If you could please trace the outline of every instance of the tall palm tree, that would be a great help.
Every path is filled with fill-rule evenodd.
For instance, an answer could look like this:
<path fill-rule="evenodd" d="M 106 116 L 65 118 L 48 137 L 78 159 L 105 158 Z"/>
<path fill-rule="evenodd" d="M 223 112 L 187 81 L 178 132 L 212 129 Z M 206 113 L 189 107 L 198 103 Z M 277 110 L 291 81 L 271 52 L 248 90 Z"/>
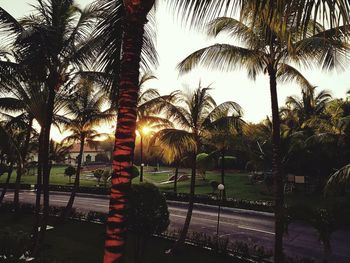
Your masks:
<path fill-rule="evenodd" d="M 140 136 L 140 182 L 144 181 L 143 180 L 142 164 L 143 162 L 143 146 L 145 134 L 145 130 L 153 131 L 165 128 L 169 128 L 173 126 L 171 122 L 166 118 L 162 117 L 160 114 L 165 107 L 175 98 L 175 94 L 165 95 L 161 96 L 156 89 L 151 88 L 143 90 L 144 83 L 148 81 L 157 78 L 149 73 L 142 74 L 139 84 L 140 88 L 139 97 L 138 95 L 137 114 L 136 129 Z"/>
<path fill-rule="evenodd" d="M 40 237 L 37 242 L 39 245 L 45 233 L 48 218 L 49 206 L 49 151 L 50 133 L 53 116 L 54 104 L 57 91 L 66 83 L 70 76 L 74 71 L 74 66 L 84 63 L 88 60 L 88 56 L 92 54 L 87 44 L 91 38 L 89 32 L 94 24 L 95 20 L 93 14 L 94 10 L 89 7 L 81 11 L 74 3 L 73 0 L 50 0 L 44 1 L 38 0 L 34 8 L 33 14 L 21 19 L 20 29 L 14 21 L 2 12 L 2 20 L 14 34 L 14 50 L 20 55 L 20 64 L 29 69 L 29 76 L 43 84 L 47 92 L 44 123 L 41 127 L 42 133 L 40 144 L 41 148 L 40 152 L 42 165 L 44 202 L 43 217 Z M 37 185 L 42 185 L 39 181 Z"/>
<path fill-rule="evenodd" d="M 106 98 L 102 92 L 95 92 L 93 82 L 81 78 L 75 87 L 75 91 L 72 96 L 69 97 L 69 101 L 66 106 L 66 110 L 65 115 L 70 117 L 61 117 L 60 121 L 64 123 L 65 128 L 66 128 L 73 133 L 64 139 L 66 141 L 75 141 L 79 142 L 80 146 L 77 164 L 77 168 L 75 177 L 74 186 L 63 216 L 65 219 L 69 214 L 74 202 L 75 196 L 79 186 L 81 166 L 85 143 L 93 144 L 94 141 L 104 134 L 100 134 L 93 128 L 104 122 L 109 122 L 115 119 L 115 114 L 111 109 L 103 110 L 103 109 L 107 104 Z"/>
<path fill-rule="evenodd" d="M 116 137 L 114 156 L 118 156 L 113 165 L 112 188 L 111 194 L 110 211 L 108 219 L 107 233 L 105 245 L 105 251 L 104 262 L 119 262 L 123 260 L 123 250 L 125 243 L 125 209 L 127 201 L 126 193 L 129 187 L 131 178 L 131 168 L 133 151 L 135 142 L 136 116 L 135 112 L 137 104 L 138 83 L 140 58 L 142 46 L 142 39 L 144 35 L 144 26 L 147 22 L 147 15 L 154 4 L 155 0 L 141 0 L 137 1 L 129 0 L 124 0 L 120 5 L 125 16 L 123 31 L 124 31 L 121 47 L 122 53 L 121 59 L 119 80 L 116 80 L 120 85 L 118 105 L 122 114 L 118 115 Z M 297 19 L 295 20 L 298 25 L 306 25 L 311 16 L 315 18 L 319 15 L 337 24 L 341 21 L 340 16 L 347 24 L 349 21 L 349 12 L 350 6 L 349 2 L 345 0 L 323 1 L 319 0 L 315 1 L 300 1 L 295 0 L 287 2 L 287 13 L 291 13 L 291 8 Z M 230 3 L 234 5 L 236 3 L 246 3 L 246 1 L 238 0 L 225 0 L 221 1 L 199 0 L 174 0 L 170 2 L 173 8 L 177 12 L 185 15 L 185 19 L 194 21 L 194 24 L 203 23 L 203 18 L 210 19 L 219 14 L 222 10 L 230 7 Z M 284 23 L 289 21 L 280 19 L 281 13 L 286 9 L 281 8 L 281 3 L 286 4 L 284 0 L 274 1 L 258 1 L 252 0 L 248 3 L 254 3 L 254 13 L 258 15 L 260 10 L 269 7 L 268 17 L 272 20 Z M 285 31 L 286 27 L 282 25 L 275 27 Z M 112 59 L 118 58 L 121 56 L 113 56 Z M 119 52 L 118 45 L 115 52 Z M 295 13 L 295 6 L 298 7 Z"/>
<path fill-rule="evenodd" d="M 190 188 L 190 195 L 187 215 L 185 221 L 181 234 L 172 251 L 176 251 L 183 243 L 185 241 L 191 220 L 194 200 L 196 171 L 196 160 L 198 151 L 203 144 L 203 137 L 213 123 L 224 116 L 236 115 L 241 115 L 241 108 L 237 103 L 230 101 L 217 105 L 216 103 L 209 93 L 210 88 L 204 88 L 200 86 L 192 92 L 182 93 L 178 94 L 178 100 L 179 104 L 175 105 L 168 105 L 167 111 L 168 117 L 173 119 L 182 129 L 163 129 L 153 136 L 157 139 L 157 143 L 164 148 L 168 148 L 173 151 L 172 155 L 174 160 L 179 156 L 183 156 L 185 152 L 188 153 L 192 164 L 192 168 Z"/>
<path fill-rule="evenodd" d="M 179 68 L 182 73 L 187 72 L 200 63 L 212 68 L 223 70 L 228 70 L 244 66 L 248 71 L 248 76 L 254 79 L 258 73 L 268 73 L 270 82 L 272 118 L 273 164 L 273 175 L 275 183 L 275 217 L 276 221 L 275 228 L 275 262 L 283 262 L 282 244 L 284 219 L 283 182 L 281 171 L 280 148 L 280 121 L 277 94 L 277 81 L 288 81 L 295 80 L 304 86 L 309 86 L 308 82 L 299 71 L 288 63 L 292 62 L 306 66 L 319 65 L 325 69 L 330 69 L 336 66 L 343 66 L 342 62 L 346 59 L 347 45 L 343 40 L 343 36 L 333 29 L 326 30 L 320 24 L 310 21 L 308 29 L 305 33 L 298 30 L 298 26 L 293 18 L 295 13 L 288 13 L 288 3 L 275 8 L 285 8 L 282 19 L 289 21 L 286 25 L 288 32 L 279 32 L 269 20 L 269 9 L 262 9 L 258 15 L 254 13 L 249 5 L 241 12 L 241 21 L 228 17 L 222 17 L 212 20 L 208 27 L 208 35 L 215 36 L 222 32 L 226 32 L 231 36 L 238 37 L 244 46 L 238 46 L 226 44 L 216 44 L 199 50 L 190 55 L 179 64 Z M 348 27 L 342 27 L 341 31 L 348 31 Z"/>
<path fill-rule="evenodd" d="M 235 114 L 231 116 L 227 116 L 225 112 L 223 112 L 223 116 L 212 122 L 208 127 L 208 131 L 205 135 L 205 139 L 206 143 L 215 147 L 220 156 L 221 164 L 221 184 L 225 185 L 225 156 L 229 147 L 233 140 L 234 136 L 236 136 L 242 132 L 242 126 L 244 125 L 244 121 L 242 120 L 240 115 Z M 224 201 L 226 198 L 226 187 L 223 191 L 223 195 Z"/>
<path fill-rule="evenodd" d="M 316 87 L 307 87 L 302 90 L 302 98 L 295 96 L 291 96 L 287 97 L 286 101 L 286 105 L 290 107 L 292 111 L 295 111 L 298 117 L 299 121 L 299 125 L 302 126 L 303 124 L 307 126 L 311 122 L 319 117 L 323 117 L 321 116 L 324 115 L 327 103 L 331 100 L 332 96 L 329 91 L 325 90 L 320 91 L 319 93 L 315 94 Z"/>

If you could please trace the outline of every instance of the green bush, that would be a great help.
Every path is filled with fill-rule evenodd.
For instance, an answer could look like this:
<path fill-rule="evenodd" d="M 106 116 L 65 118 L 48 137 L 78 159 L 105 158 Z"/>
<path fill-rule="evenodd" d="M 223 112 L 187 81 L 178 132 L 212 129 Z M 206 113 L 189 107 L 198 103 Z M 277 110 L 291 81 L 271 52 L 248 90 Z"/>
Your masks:
<path fill-rule="evenodd" d="M 224 168 L 227 169 L 231 169 L 235 167 L 237 158 L 233 156 L 225 156 L 224 159 Z M 218 167 L 221 168 L 222 166 L 222 157 L 219 157 L 218 162 Z"/>
<path fill-rule="evenodd" d="M 70 165 L 70 167 L 69 165 L 66 169 L 65 167 L 64 174 L 69 177 L 69 182 L 71 182 L 71 175 L 72 177 L 75 173 L 76 175 L 76 169 L 75 167 Z"/>
<path fill-rule="evenodd" d="M 0 176 L 7 172 L 9 168 L 6 164 L 2 163 L 0 163 Z"/>
<path fill-rule="evenodd" d="M 98 162 L 109 163 L 110 161 L 110 160 L 107 154 L 103 153 L 98 153 L 95 157 L 95 161 Z"/>
<path fill-rule="evenodd" d="M 132 179 L 133 179 L 139 176 L 140 174 L 139 170 L 137 166 L 133 165 L 131 168 L 131 173 Z"/>
<path fill-rule="evenodd" d="M 133 185 L 129 197 L 129 201 L 130 209 L 129 207 L 127 218 L 128 216 L 128 229 L 136 233 L 141 236 L 149 236 L 153 234 L 159 234 L 166 230 L 170 222 L 169 219 L 169 213 L 166 201 L 163 196 L 155 185 L 148 183 L 141 183 L 143 184 Z"/>
<path fill-rule="evenodd" d="M 26 254 L 29 248 L 30 238 L 29 234 L 22 231 L 14 231 L 8 228 L 0 230 L 0 262 L 25 262 L 25 260 L 19 260 L 22 256 Z"/>

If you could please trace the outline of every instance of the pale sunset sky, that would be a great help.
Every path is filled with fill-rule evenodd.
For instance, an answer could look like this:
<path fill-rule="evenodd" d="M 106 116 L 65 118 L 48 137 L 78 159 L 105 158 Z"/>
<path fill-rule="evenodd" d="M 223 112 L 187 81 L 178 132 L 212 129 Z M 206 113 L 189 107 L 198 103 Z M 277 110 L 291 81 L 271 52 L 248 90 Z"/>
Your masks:
<path fill-rule="evenodd" d="M 244 111 L 244 119 L 247 121 L 258 122 L 265 118 L 270 112 L 269 84 L 267 75 L 260 75 L 255 82 L 248 79 L 246 72 L 243 70 L 238 70 L 230 72 L 222 73 L 216 71 L 199 68 L 188 74 L 183 76 L 179 76 L 175 66 L 189 54 L 198 49 L 216 43 L 228 42 L 226 38 L 209 39 L 202 33 L 185 29 L 179 23 L 160 1 L 156 12 L 157 34 L 156 47 L 159 54 L 159 67 L 153 72 L 157 79 L 148 82 L 147 87 L 157 88 L 161 94 L 167 94 L 174 90 L 186 87 L 193 89 L 198 86 L 199 81 L 205 86 L 210 85 L 213 89 L 211 93 L 215 100 L 219 103 L 229 100 L 235 101 L 241 105 Z M 332 91 L 333 97 L 344 98 L 346 91 L 350 89 L 350 69 L 343 72 L 323 72 L 317 69 L 307 70 L 299 68 L 313 85 L 318 86 L 318 90 L 327 89 Z M 30 4 L 34 4 L 36 0 L 0 0 L 0 6 L 17 18 L 28 13 L 31 9 Z M 300 88 L 295 84 L 279 85 L 278 89 L 279 97 L 279 104 L 283 105 L 287 96 L 300 94 Z M 92 0 L 76 0 L 82 7 L 92 2 Z"/>

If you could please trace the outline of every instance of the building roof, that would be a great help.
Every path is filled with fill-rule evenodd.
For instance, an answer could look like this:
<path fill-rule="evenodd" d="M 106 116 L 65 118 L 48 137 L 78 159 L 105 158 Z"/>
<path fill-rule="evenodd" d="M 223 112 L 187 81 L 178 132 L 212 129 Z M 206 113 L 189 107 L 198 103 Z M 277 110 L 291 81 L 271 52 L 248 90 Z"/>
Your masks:
<path fill-rule="evenodd" d="M 88 153 L 89 152 L 94 153 L 99 152 L 103 152 L 104 150 L 98 147 L 92 147 L 86 144 L 84 146 L 84 153 Z M 80 149 L 80 143 L 75 143 L 77 144 L 73 144 L 72 148 L 69 151 L 69 153 L 79 153 Z"/>

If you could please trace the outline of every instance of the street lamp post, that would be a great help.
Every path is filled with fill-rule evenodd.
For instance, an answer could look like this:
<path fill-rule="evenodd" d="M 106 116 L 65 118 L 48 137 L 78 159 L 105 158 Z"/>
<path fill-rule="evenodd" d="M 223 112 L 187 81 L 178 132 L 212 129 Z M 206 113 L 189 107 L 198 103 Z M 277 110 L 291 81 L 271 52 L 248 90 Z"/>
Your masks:
<path fill-rule="evenodd" d="M 219 229 L 220 217 L 221 207 L 222 195 L 223 191 L 225 188 L 223 184 L 219 184 L 217 188 L 219 192 L 218 209 L 217 227 L 217 234 L 216 232 L 217 238 L 217 242 L 219 245 Z"/>
<path fill-rule="evenodd" d="M 140 182 L 143 182 L 143 166 L 144 168 L 143 161 L 143 139 L 142 130 L 140 133 Z"/>
<path fill-rule="evenodd" d="M 143 135 L 147 135 L 150 131 L 150 128 L 146 127 L 143 127 L 139 133 L 140 135 L 140 182 L 143 182 L 143 170 L 144 166 L 143 159 Z"/>

